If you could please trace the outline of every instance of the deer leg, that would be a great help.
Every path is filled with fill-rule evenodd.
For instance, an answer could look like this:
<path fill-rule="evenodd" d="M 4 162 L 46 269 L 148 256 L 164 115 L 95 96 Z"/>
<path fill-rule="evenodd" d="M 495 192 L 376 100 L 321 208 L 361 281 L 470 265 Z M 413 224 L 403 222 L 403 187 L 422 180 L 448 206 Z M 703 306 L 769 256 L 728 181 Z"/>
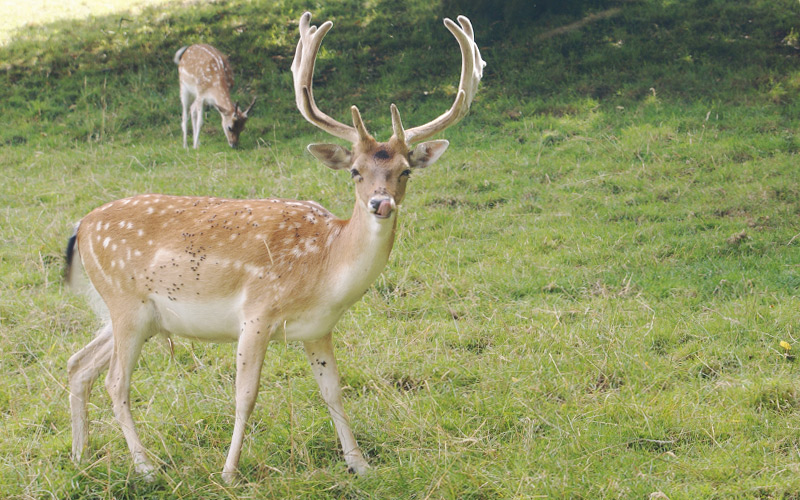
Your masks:
<path fill-rule="evenodd" d="M 143 344 L 147 337 L 129 321 L 115 321 L 113 350 L 111 355 L 109 372 L 104 383 L 112 401 L 114 414 L 121 428 L 133 458 L 136 471 L 140 474 L 144 474 L 147 479 L 151 479 L 154 468 L 147 457 L 147 452 L 136 431 L 130 407 L 130 388 L 131 376 L 141 351 Z"/>
<path fill-rule="evenodd" d="M 182 88 L 181 89 L 180 95 L 182 107 L 182 121 L 181 123 L 183 139 L 183 146 L 186 150 L 187 146 L 187 122 L 189 115 L 190 101 L 189 103 L 190 96 L 188 92 Z"/>
<path fill-rule="evenodd" d="M 258 393 L 260 376 L 268 342 L 274 329 L 264 328 L 260 325 L 252 323 L 246 326 L 240 337 L 237 348 L 237 369 L 235 385 L 235 421 L 231 444 L 222 473 L 223 479 L 229 484 L 235 481 L 238 476 L 238 466 L 247 422 L 253 410 Z"/>
<path fill-rule="evenodd" d="M 332 337 L 330 333 L 320 340 L 304 342 L 305 351 L 311 366 L 314 377 L 318 384 L 323 399 L 328 407 L 341 443 L 345 460 L 351 472 L 363 474 L 370 468 L 360 450 L 351 430 L 348 419 L 345 413 L 342 401 L 340 380 L 333 349 Z"/>
<path fill-rule="evenodd" d="M 197 149 L 199 145 L 199 138 L 200 132 L 203 122 L 203 103 L 202 99 L 197 98 L 191 106 L 191 111 L 193 134 L 193 148 Z"/>
<path fill-rule="evenodd" d="M 69 358 L 68 365 L 68 370 L 70 393 L 69 399 L 71 411 L 72 431 L 72 459 L 79 463 L 83 453 L 87 447 L 89 434 L 88 407 L 89 396 L 93 385 L 100 373 L 108 367 L 113 344 L 112 328 L 110 322 L 100 329 L 93 340 L 82 349 Z"/>

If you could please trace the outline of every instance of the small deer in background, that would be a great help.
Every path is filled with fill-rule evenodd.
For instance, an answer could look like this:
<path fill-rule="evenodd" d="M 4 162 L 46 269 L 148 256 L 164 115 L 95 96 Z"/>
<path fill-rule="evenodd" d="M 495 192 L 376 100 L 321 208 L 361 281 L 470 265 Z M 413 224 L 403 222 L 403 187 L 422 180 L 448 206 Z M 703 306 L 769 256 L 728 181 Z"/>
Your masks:
<path fill-rule="evenodd" d="M 231 147 L 236 147 L 241 133 L 244 129 L 250 111 L 255 101 L 255 97 L 245 110 L 240 109 L 238 103 L 233 104 L 230 93 L 234 83 L 233 72 L 227 57 L 214 47 L 206 44 L 197 44 L 183 47 L 176 52 L 173 60 L 178 66 L 182 112 L 183 147 L 187 149 L 187 120 L 189 110 L 191 115 L 193 138 L 193 148 L 198 149 L 200 132 L 203 122 L 203 107 L 207 104 L 215 107 L 221 116 L 223 130 Z"/>
<path fill-rule="evenodd" d="M 88 445 L 88 402 L 92 385 L 103 370 L 110 369 L 104 382 L 137 470 L 151 478 L 154 467 L 136 431 L 130 407 L 130 379 L 145 341 L 154 335 L 179 336 L 206 342 L 237 342 L 235 393 L 235 424 L 222 476 L 227 483 L 236 480 L 247 420 L 255 405 L 262 366 L 269 341 L 302 341 L 314 377 L 333 420 L 349 470 L 362 474 L 369 468 L 351 430 L 342 402 L 340 381 L 333 349 L 332 330 L 344 312 L 366 292 L 386 265 L 395 237 L 398 213 L 411 171 L 433 165 L 450 144 L 445 140 L 420 142 L 464 118 L 475 95 L 485 64 L 474 41 L 472 26 L 466 17 L 443 21 L 460 45 L 462 57 L 461 81 L 451 109 L 425 125 L 404 130 L 397 108 L 391 104 L 393 134 L 388 142 L 377 142 L 367 131 L 356 106 L 351 107 L 353 127 L 336 121 L 316 108 L 312 90 L 312 79 L 317 51 L 332 22 L 310 27 L 310 12 L 300 17 L 300 37 L 292 67 L 296 101 L 302 115 L 315 126 L 352 144 L 352 150 L 335 144 L 310 144 L 307 149 L 328 168 L 349 171 L 355 186 L 355 203 L 350 220 L 340 220 L 315 202 L 278 199 L 243 200 L 146 194 L 109 202 L 83 217 L 67 247 L 67 282 L 77 282 L 77 269 L 83 268 L 105 322 L 91 342 L 68 360 L 74 460 L 80 460 Z"/>

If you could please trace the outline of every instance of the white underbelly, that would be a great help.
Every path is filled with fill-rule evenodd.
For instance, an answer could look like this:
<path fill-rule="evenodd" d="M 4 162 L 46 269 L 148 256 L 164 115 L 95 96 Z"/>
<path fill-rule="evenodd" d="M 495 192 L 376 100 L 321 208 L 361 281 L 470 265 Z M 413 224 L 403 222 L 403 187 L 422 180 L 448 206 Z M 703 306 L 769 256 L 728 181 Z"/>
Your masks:
<path fill-rule="evenodd" d="M 172 301 L 162 296 L 152 294 L 150 298 L 158 314 L 159 326 L 168 334 L 211 342 L 233 342 L 238 340 L 242 321 L 240 314 L 243 297 L 238 297 L 191 302 L 187 301 Z"/>
<path fill-rule="evenodd" d="M 306 311 L 303 316 L 286 321 L 282 328 L 278 328 L 273 336 L 273 340 L 280 341 L 307 341 L 320 339 L 330 332 L 338 321 L 344 310 L 337 308 L 333 309 L 327 308 L 321 308 L 317 310 Z"/>

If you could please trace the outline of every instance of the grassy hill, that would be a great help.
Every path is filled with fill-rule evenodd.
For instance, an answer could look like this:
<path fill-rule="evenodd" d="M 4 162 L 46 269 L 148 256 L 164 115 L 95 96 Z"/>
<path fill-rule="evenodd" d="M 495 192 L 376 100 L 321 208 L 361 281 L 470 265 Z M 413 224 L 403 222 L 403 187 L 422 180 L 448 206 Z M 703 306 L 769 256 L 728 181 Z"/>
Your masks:
<path fill-rule="evenodd" d="M 525 2 L 507 2 L 505 11 L 488 9 L 484 0 L 334 0 L 317 5 L 297 0 L 175 3 L 23 28 L 0 48 L 0 169 L 0 369 L 0 491 L 10 498 L 671 498 L 800 498 L 800 386 L 795 352 L 800 348 L 800 138 L 800 4 L 792 1 L 584 1 L 579 9 L 528 9 Z M 297 37 L 297 18 L 309 8 L 316 22 L 334 20 L 317 64 L 315 87 L 318 105 L 343 122 L 355 103 L 379 140 L 390 135 L 389 103 L 395 102 L 408 126 L 424 122 L 447 110 L 454 96 L 460 64 L 456 45 L 440 18 L 469 14 L 488 67 L 472 110 L 464 121 L 440 135 L 452 144 L 440 163 L 414 175 L 401 213 L 398 237 L 387 269 L 360 303 L 347 312 L 334 333 L 350 421 L 374 471 L 364 478 L 347 474 L 331 423 L 298 344 L 270 346 L 241 464 L 245 484 L 228 489 L 219 478 L 233 425 L 233 348 L 177 340 L 174 357 L 163 341 L 148 342 L 133 381 L 134 414 L 143 440 L 164 465 L 154 484 L 138 479 L 100 379 L 92 395 L 90 458 L 79 467 L 71 463 L 66 359 L 89 340 L 97 324 L 83 301 L 61 288 L 62 251 L 75 220 L 108 200 L 143 192 L 241 197 L 284 197 L 316 200 L 345 218 L 353 204 L 351 180 L 318 164 L 303 148 L 329 138 L 303 120 L 294 106 L 289 69 Z M 237 150 L 228 149 L 215 112 L 208 111 L 199 151 L 182 150 L 174 51 L 184 44 L 203 41 L 231 55 L 239 100 L 260 96 Z"/>

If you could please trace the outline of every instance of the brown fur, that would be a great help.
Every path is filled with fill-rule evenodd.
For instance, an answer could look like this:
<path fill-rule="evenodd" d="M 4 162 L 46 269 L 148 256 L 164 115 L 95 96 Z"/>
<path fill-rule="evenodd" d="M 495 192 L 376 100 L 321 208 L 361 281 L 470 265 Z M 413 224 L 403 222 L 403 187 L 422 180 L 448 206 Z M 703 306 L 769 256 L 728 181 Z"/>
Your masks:
<path fill-rule="evenodd" d="M 188 300 L 200 295 L 205 298 L 211 295 L 227 296 L 246 287 L 257 297 L 269 296 L 272 307 L 300 309 L 317 293 L 318 282 L 301 278 L 310 269 L 317 269 L 316 273 L 325 274 L 330 263 L 323 250 L 329 239 L 341 232 L 344 223 L 314 204 L 290 205 L 288 200 L 229 200 L 213 198 L 172 197 L 156 195 L 144 195 L 124 200 L 118 200 L 97 209 L 83 218 L 78 234 L 78 247 L 88 275 L 100 294 L 108 300 L 145 301 L 150 294 L 166 296 L 171 300 Z M 279 298 L 267 293 L 276 283 L 293 283 Z M 110 283 L 102 277 L 107 274 L 114 275 Z M 97 260 L 86 258 L 90 254 L 97 255 Z"/>

